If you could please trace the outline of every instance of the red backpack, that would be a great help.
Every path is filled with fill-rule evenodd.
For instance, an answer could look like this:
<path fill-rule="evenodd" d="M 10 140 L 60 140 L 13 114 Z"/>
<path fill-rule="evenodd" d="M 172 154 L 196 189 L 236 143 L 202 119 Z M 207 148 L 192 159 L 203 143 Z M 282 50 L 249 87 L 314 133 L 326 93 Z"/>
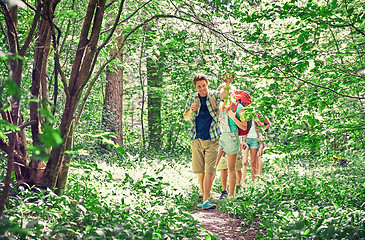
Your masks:
<path fill-rule="evenodd" d="M 233 109 L 232 109 L 235 114 L 236 118 L 240 121 L 242 121 L 238 118 L 237 117 L 236 110 L 238 106 L 238 104 L 241 104 L 243 107 L 246 106 L 250 105 L 252 102 L 250 96 L 245 92 L 241 90 L 236 90 L 235 93 L 236 100 L 236 104 L 233 105 Z M 239 136 L 243 136 L 248 134 L 252 125 L 252 120 L 248 121 L 247 122 L 247 128 L 248 129 L 244 130 L 238 127 L 238 130 Z"/>

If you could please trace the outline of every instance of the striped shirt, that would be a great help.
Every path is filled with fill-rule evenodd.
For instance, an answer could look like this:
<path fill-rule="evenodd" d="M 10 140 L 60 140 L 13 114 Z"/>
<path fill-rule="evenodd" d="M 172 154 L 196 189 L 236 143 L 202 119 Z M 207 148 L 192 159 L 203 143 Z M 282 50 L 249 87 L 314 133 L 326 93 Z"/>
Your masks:
<path fill-rule="evenodd" d="M 219 103 L 221 100 L 219 91 L 214 91 L 208 90 L 207 98 L 207 102 L 206 100 L 208 110 L 213 119 L 210 127 L 209 132 L 211 140 L 215 140 L 219 138 L 220 134 L 220 131 L 218 121 L 218 109 L 213 109 L 212 102 L 211 104 L 211 99 L 214 95 L 216 102 L 215 107 L 219 106 Z M 191 140 L 195 140 L 196 136 L 196 118 L 199 114 L 200 107 L 200 103 L 198 111 L 192 113 L 192 116 L 190 120 L 192 121 L 192 127 L 189 133 L 189 136 Z M 195 99 L 197 95 L 197 93 L 192 93 L 189 97 L 185 106 L 185 110 L 189 110 L 190 106 L 193 104 Z"/>

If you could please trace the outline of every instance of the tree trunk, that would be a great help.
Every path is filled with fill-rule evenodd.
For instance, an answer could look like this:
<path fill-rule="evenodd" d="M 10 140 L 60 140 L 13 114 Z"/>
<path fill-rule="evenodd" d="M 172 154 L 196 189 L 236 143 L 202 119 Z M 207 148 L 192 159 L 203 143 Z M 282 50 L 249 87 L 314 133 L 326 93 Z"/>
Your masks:
<path fill-rule="evenodd" d="M 34 33 L 35 28 L 40 16 L 39 11 L 38 7 L 33 20 L 32 27 L 29 32 L 24 44 L 22 47 L 17 44 L 19 43 L 17 30 L 18 14 L 18 8 L 16 7 L 9 8 L 5 3 L 0 2 L 1 10 L 4 17 L 7 33 L 7 37 L 9 52 L 14 56 L 20 55 L 22 58 L 26 53 Z M 27 149 L 26 151 L 27 145 L 26 135 L 23 128 L 19 132 L 15 133 L 14 141 L 13 156 L 12 160 L 13 164 L 13 169 L 17 180 L 23 180 L 29 178 L 29 163 Z M 5 112 L 1 111 L 1 115 L 4 120 L 12 124 L 20 126 L 23 122 L 21 111 L 19 108 L 19 101 L 18 96 L 13 96 L 12 110 Z M 23 65 L 21 58 L 9 58 L 9 79 L 15 82 L 20 90 L 21 80 Z M 1 146 L 2 150 L 6 151 L 8 144 L 2 141 Z"/>
<path fill-rule="evenodd" d="M 32 97 L 35 101 L 30 101 L 30 119 L 36 123 L 31 126 L 32 138 L 34 146 L 40 146 L 42 145 L 39 139 L 39 135 L 41 132 L 41 127 L 43 122 L 40 116 L 38 109 L 43 105 L 44 109 L 50 112 L 49 105 L 47 75 L 48 59 L 50 52 L 51 38 L 53 26 L 51 24 L 54 18 L 54 11 L 58 2 L 59 1 L 51 0 L 44 3 L 41 14 L 43 15 L 39 24 L 34 53 L 34 63 L 33 67 L 31 93 Z M 43 171 L 43 167 L 45 164 L 44 160 L 31 160 L 29 182 L 32 183 L 39 183 L 39 176 Z M 42 95 L 40 95 L 40 90 L 42 87 Z"/>
<path fill-rule="evenodd" d="M 81 94 L 90 77 L 90 74 L 93 69 L 93 64 L 92 66 L 97 49 L 105 7 L 106 0 L 90 0 L 84 20 L 78 45 L 75 58 L 73 62 L 71 74 L 69 82 L 69 86 L 65 89 L 66 93 L 66 100 L 60 126 L 61 135 L 64 141 L 59 147 L 54 147 L 41 180 L 43 184 L 52 188 L 56 186 L 57 181 L 63 182 L 67 179 L 58 179 L 61 165 L 64 158 L 65 151 L 69 149 L 70 145 L 67 144 L 68 140 L 73 134 L 74 130 L 72 127 L 76 109 L 80 99 Z M 68 174 L 62 174 L 63 178 Z M 58 189 L 58 191 L 63 191 L 63 189 Z"/>
<path fill-rule="evenodd" d="M 157 150 L 161 149 L 162 145 L 161 135 L 162 131 L 161 124 L 161 95 L 159 91 L 162 86 L 162 78 L 160 62 L 159 55 L 156 61 L 151 58 L 147 58 L 147 74 L 148 96 L 148 118 L 149 140 L 149 148 Z"/>
<path fill-rule="evenodd" d="M 142 44 L 141 47 L 141 52 L 139 64 L 140 85 L 141 87 L 141 108 L 140 115 L 141 129 L 142 147 L 145 148 L 146 146 L 145 135 L 144 118 L 145 94 L 145 84 L 143 80 L 142 71 L 142 59 L 144 52 L 144 44 Z M 132 127 L 133 125 L 133 114 L 132 116 Z"/>
<path fill-rule="evenodd" d="M 11 174 L 13 169 L 14 157 L 14 150 L 16 137 L 16 133 L 11 133 L 9 137 L 8 154 L 8 162 L 7 171 L 5 179 L 5 184 L 3 188 L 0 201 L 0 220 L 1 218 L 5 208 L 5 204 L 7 199 L 9 195 L 10 190 Z"/>
<path fill-rule="evenodd" d="M 116 142 L 122 145 L 123 144 L 122 127 L 123 105 L 123 67 L 119 65 L 113 67 L 109 66 L 107 69 L 107 77 L 105 93 L 103 114 L 102 119 L 102 126 L 105 131 L 109 131 L 115 133 L 117 137 Z M 117 51 L 117 49 L 111 49 L 110 54 L 112 57 Z M 122 56 L 118 56 L 118 60 L 122 61 Z"/>
<path fill-rule="evenodd" d="M 63 194 L 66 187 L 68 177 L 69 165 L 71 162 L 72 155 L 70 154 L 64 154 L 62 163 L 59 175 L 59 177 L 57 180 L 56 189 L 56 193 L 60 195 Z M 74 122 L 72 125 L 72 128 L 69 135 L 68 134 L 68 138 L 66 141 L 66 149 L 72 149 L 73 144 L 73 140 L 74 134 L 73 136 L 75 124 Z"/>

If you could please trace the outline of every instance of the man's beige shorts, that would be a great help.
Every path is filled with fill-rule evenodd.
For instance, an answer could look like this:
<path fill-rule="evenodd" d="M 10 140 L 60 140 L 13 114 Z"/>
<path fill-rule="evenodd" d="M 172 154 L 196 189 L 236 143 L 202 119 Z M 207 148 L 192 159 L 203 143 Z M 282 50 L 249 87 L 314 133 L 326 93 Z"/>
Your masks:
<path fill-rule="evenodd" d="M 203 140 L 199 138 L 192 141 L 192 169 L 193 173 L 208 173 L 215 174 L 216 170 L 214 167 L 215 167 L 218 151 L 219 143 L 219 139 L 213 140 Z"/>
<path fill-rule="evenodd" d="M 226 156 L 222 156 L 218 164 L 218 170 L 228 169 L 228 165 L 227 158 Z M 235 167 L 236 171 L 237 171 L 241 170 L 242 166 L 242 158 L 241 154 L 242 150 L 240 150 L 240 151 L 237 155 Z"/>

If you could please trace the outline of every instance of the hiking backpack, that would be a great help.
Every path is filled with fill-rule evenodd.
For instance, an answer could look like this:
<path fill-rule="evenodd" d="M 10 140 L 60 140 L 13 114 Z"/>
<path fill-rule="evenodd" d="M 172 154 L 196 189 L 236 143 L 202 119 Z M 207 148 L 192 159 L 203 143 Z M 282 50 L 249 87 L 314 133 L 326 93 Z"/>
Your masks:
<path fill-rule="evenodd" d="M 233 105 L 233 109 L 232 109 L 235 114 L 236 118 L 240 121 L 242 121 L 237 117 L 236 110 L 239 104 L 240 104 L 244 107 L 250 105 L 252 102 L 250 96 L 245 92 L 241 90 L 237 90 L 233 93 L 235 93 L 236 100 L 236 104 Z M 239 136 L 243 136 L 248 134 L 252 125 L 252 120 L 248 121 L 247 122 L 247 128 L 248 129 L 244 130 L 238 127 L 238 130 Z"/>

